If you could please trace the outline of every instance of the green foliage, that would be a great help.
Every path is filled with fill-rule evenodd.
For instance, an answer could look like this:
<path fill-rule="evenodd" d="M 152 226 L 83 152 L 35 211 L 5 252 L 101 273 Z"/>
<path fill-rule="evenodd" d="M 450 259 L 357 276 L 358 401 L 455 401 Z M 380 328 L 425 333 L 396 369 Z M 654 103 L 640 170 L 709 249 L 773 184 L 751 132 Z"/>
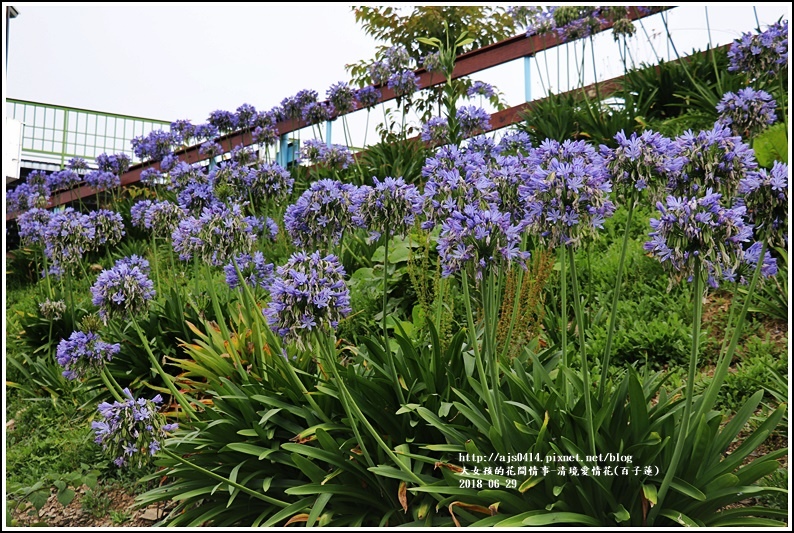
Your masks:
<path fill-rule="evenodd" d="M 767 387 L 774 387 L 776 376 L 785 377 L 788 373 L 788 362 L 782 350 L 768 339 L 761 339 L 754 336 L 749 339 L 742 348 L 741 358 L 735 367 L 735 371 L 727 375 L 721 392 L 720 405 L 725 409 L 731 411 L 735 410 L 750 397 L 758 391 Z M 776 399 L 774 394 L 769 394 L 767 399 Z M 779 394 L 784 387 L 775 387 Z"/>
<path fill-rule="evenodd" d="M 407 183 L 419 185 L 421 179 L 421 170 L 430 151 L 423 143 L 415 139 L 407 139 L 389 143 L 382 142 L 369 147 L 362 155 L 361 162 L 362 169 L 367 179 L 365 184 L 372 185 L 372 177 L 376 177 L 382 181 L 385 177 L 403 178 Z"/>
<path fill-rule="evenodd" d="M 779 161 L 784 163 L 788 163 L 788 140 L 786 126 L 783 122 L 771 126 L 753 139 L 752 146 L 759 164 L 763 168 L 771 169 L 775 161 Z"/>
<path fill-rule="evenodd" d="M 551 94 L 546 98 L 532 102 L 529 109 L 521 113 L 522 122 L 517 125 L 517 129 L 525 132 L 529 136 L 533 146 L 537 146 L 547 138 L 562 142 L 568 139 L 575 139 L 579 137 L 579 127 L 576 121 L 578 117 L 578 110 L 575 97 L 570 93 L 557 95 Z"/>

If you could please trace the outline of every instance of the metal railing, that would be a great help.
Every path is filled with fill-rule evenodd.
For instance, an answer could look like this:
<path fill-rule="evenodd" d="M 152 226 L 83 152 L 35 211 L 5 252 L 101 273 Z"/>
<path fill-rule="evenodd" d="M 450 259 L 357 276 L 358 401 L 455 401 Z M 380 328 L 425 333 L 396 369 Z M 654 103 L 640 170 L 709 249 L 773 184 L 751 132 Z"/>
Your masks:
<path fill-rule="evenodd" d="M 152 130 L 170 127 L 170 122 L 160 120 L 130 116 L 14 99 L 6 99 L 7 117 L 23 122 L 22 140 L 22 161 L 26 160 L 57 165 L 61 167 L 70 159 L 76 157 L 83 158 L 91 164 L 96 157 L 103 153 L 125 153 L 137 162 L 132 151 L 131 142 L 134 137 L 149 134 Z"/>

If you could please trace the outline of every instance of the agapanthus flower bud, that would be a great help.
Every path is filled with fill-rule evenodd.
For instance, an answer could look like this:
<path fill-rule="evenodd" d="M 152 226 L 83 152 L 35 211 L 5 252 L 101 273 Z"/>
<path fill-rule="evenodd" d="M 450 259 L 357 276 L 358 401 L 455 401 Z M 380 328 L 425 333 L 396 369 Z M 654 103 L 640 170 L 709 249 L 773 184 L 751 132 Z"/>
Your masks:
<path fill-rule="evenodd" d="M 60 320 L 66 311 L 66 303 L 62 300 L 50 300 L 49 298 L 39 304 L 39 311 L 43 317 L 49 320 Z"/>

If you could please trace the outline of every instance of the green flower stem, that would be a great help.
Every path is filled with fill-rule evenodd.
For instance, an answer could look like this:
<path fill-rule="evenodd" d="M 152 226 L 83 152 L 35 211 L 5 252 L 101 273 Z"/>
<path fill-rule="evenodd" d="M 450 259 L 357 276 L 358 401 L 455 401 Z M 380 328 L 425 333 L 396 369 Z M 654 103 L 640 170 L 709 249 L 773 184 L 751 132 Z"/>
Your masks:
<path fill-rule="evenodd" d="M 174 385 L 171 376 L 165 372 L 152 351 L 148 341 L 138 323 L 136 318 L 132 315 L 132 323 L 134 328 L 138 334 L 143 346 L 156 370 L 166 384 L 166 386 L 188 416 L 194 420 L 199 420 L 194 410 L 191 406 L 188 400 Z"/>
<path fill-rule="evenodd" d="M 569 368 L 567 350 L 567 288 L 565 251 L 562 247 L 559 252 L 561 267 L 561 272 L 560 276 L 561 282 L 561 312 L 560 317 L 561 339 L 562 361 L 562 368 L 565 369 Z M 564 373 L 560 372 L 562 395 L 567 404 L 568 397 L 567 392 L 567 385 L 564 377 Z"/>
<path fill-rule="evenodd" d="M 158 257 L 158 253 L 156 239 L 154 232 L 151 234 L 151 238 L 155 275 L 157 286 L 157 295 L 161 295 L 161 285 L 159 271 Z"/>
<path fill-rule="evenodd" d="M 753 297 L 763 264 L 763 259 L 767 249 L 767 238 L 763 239 L 762 247 L 758 262 L 740 312 L 733 330 L 729 346 L 727 352 L 722 353 L 721 357 L 718 362 L 712 380 L 701 399 L 696 419 L 698 419 L 714 404 L 720 388 L 727 374 L 739 340 L 742 334 L 745 321 L 746 314 Z M 732 303 L 731 308 L 731 314 L 733 314 L 734 305 Z"/>
<path fill-rule="evenodd" d="M 490 267 L 487 274 L 484 295 L 484 355 L 488 362 L 491 382 L 490 389 L 493 399 L 492 406 L 494 410 L 492 417 L 497 432 L 502 436 L 502 415 L 499 397 L 500 383 L 498 351 L 496 347 L 496 328 L 498 321 L 498 302 L 500 293 L 496 283 L 496 275 Z"/>
<path fill-rule="evenodd" d="M 592 407 L 591 388 L 589 373 L 589 366 L 585 341 L 584 323 L 579 292 L 579 286 L 574 256 L 574 251 L 573 247 L 568 247 L 568 253 L 571 265 L 572 280 L 574 301 L 574 309 L 579 337 L 580 353 L 582 368 L 582 373 L 585 407 L 585 412 L 587 420 L 591 454 L 596 455 L 596 440 L 593 411 Z"/>
<path fill-rule="evenodd" d="M 282 508 L 288 507 L 289 503 L 267 496 L 260 492 L 255 491 L 238 483 L 197 465 L 178 455 L 165 448 L 161 448 L 160 452 L 201 473 L 221 482 L 225 483 L 240 490 L 241 491 L 267 503 Z"/>
<path fill-rule="evenodd" d="M 489 385 L 483 362 L 483 358 L 478 345 L 476 330 L 471 307 L 471 299 L 468 281 L 468 274 L 464 271 L 462 275 L 462 282 L 464 294 L 464 302 L 466 310 L 466 314 L 469 340 L 475 355 L 475 363 L 480 379 L 481 385 L 484 390 L 486 403 L 494 426 L 501 436 L 501 422 L 496 415 L 496 411 L 494 393 Z"/>
<path fill-rule="evenodd" d="M 629 203 L 629 207 L 624 234 L 613 296 L 609 323 L 601 368 L 601 376 L 599 388 L 599 402 L 603 399 L 605 392 L 611 355 L 611 350 L 616 320 L 619 298 L 622 285 L 623 273 L 628 242 L 631 224 L 635 203 L 635 195 L 632 193 Z"/>
<path fill-rule="evenodd" d="M 699 257 L 695 257 L 693 277 L 693 285 L 694 303 L 691 352 L 684 400 L 685 402 L 683 415 L 680 421 L 678 438 L 674 449 L 673 456 L 658 491 L 657 502 L 650 511 L 647 524 L 652 525 L 656 516 L 663 507 L 663 501 L 675 475 L 682 454 L 690 423 L 693 401 L 695 373 L 697 369 L 700 331 L 702 312 L 703 289 L 701 275 L 701 265 Z"/>
<path fill-rule="evenodd" d="M 113 383 L 110 381 L 109 372 L 104 365 L 101 369 L 99 374 L 109 391 L 118 402 L 124 402 L 124 400 L 120 394 L 121 390 L 116 382 Z"/>
<path fill-rule="evenodd" d="M 389 340 L 387 325 L 388 280 L 390 232 L 389 224 L 387 223 L 385 229 L 384 257 L 383 266 L 384 273 L 383 280 L 382 324 L 383 340 L 384 348 L 388 361 L 392 381 L 402 405 L 406 402 L 399 380 Z"/>

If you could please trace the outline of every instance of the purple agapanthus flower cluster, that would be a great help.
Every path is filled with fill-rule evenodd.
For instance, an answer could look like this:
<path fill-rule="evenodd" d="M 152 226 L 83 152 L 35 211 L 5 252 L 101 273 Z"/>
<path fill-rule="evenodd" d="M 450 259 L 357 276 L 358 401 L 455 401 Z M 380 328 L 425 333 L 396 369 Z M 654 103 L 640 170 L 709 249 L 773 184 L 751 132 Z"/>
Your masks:
<path fill-rule="evenodd" d="M 160 162 L 159 168 L 161 172 L 169 173 L 180 161 L 179 157 L 173 153 L 168 153 Z"/>
<path fill-rule="evenodd" d="M 64 271 L 71 271 L 77 266 L 84 255 L 94 249 L 96 227 L 89 216 L 78 212 L 71 208 L 67 208 L 63 211 L 52 213 L 45 230 L 45 254 L 52 264 L 51 273 L 59 277 Z"/>
<path fill-rule="evenodd" d="M 362 186 L 356 198 L 357 205 L 354 210 L 356 214 L 352 218 L 353 223 L 361 227 L 368 229 L 372 240 L 378 239 L 383 232 L 388 232 L 388 236 L 405 234 L 414 223 L 415 219 L 422 211 L 424 199 L 416 187 L 410 184 L 406 184 L 403 178 L 386 177 L 382 182 L 374 177 L 374 187 Z"/>
<path fill-rule="evenodd" d="M 67 168 L 77 171 L 83 170 L 87 170 L 89 168 L 86 160 L 82 158 L 76 157 L 70 159 L 67 163 Z"/>
<path fill-rule="evenodd" d="M 747 177 L 741 180 L 738 187 L 739 200 L 747 209 L 747 218 L 762 234 L 767 234 L 769 245 L 782 246 L 787 242 L 789 205 L 788 194 L 788 165 L 776 161 L 771 170 L 761 169 L 756 172 L 750 172 Z"/>
<path fill-rule="evenodd" d="M 169 182 L 167 186 L 168 190 L 176 190 L 181 189 L 189 185 L 197 183 L 207 183 L 209 181 L 209 175 L 198 165 L 191 165 L 183 161 L 178 161 L 168 173 Z"/>
<path fill-rule="evenodd" d="M 480 279 L 487 270 L 496 268 L 500 265 L 514 261 L 522 262 L 529 258 L 529 252 L 521 252 L 519 247 L 524 224 L 520 222 L 516 225 L 512 222 L 510 214 L 502 213 L 497 210 L 468 204 L 462 210 L 454 209 L 449 217 L 442 222 L 438 243 L 439 258 L 442 264 L 442 276 L 450 276 L 468 267 L 472 268 L 475 279 Z"/>
<path fill-rule="evenodd" d="M 301 90 L 294 96 L 285 98 L 281 103 L 281 107 L 286 117 L 292 119 L 300 119 L 303 114 L 303 109 L 309 104 L 318 102 L 318 93 L 313 90 Z"/>
<path fill-rule="evenodd" d="M 19 215 L 17 219 L 18 227 L 18 233 L 22 243 L 28 246 L 44 243 L 45 235 L 45 231 L 50 219 L 51 215 L 50 211 L 40 208 L 32 208 Z"/>
<path fill-rule="evenodd" d="M 668 187 L 670 194 L 684 196 L 699 195 L 700 189 L 711 188 L 723 194 L 725 198 L 733 198 L 739 182 L 758 167 L 753 150 L 737 136 L 732 135 L 730 129 L 717 124 L 712 130 L 702 131 L 696 134 L 689 130 L 675 139 L 671 149 L 674 158 L 684 158 L 677 161 L 676 166 L 681 163 L 680 172 L 672 172 Z"/>
<path fill-rule="evenodd" d="M 419 87 L 419 77 L 411 70 L 400 70 L 390 75 L 387 81 L 387 87 L 393 91 L 397 97 L 400 97 L 413 94 Z"/>
<path fill-rule="evenodd" d="M 133 253 L 131 256 L 122 258 L 116 261 L 115 265 L 125 265 L 129 268 L 138 267 L 143 274 L 148 275 L 150 274 L 150 266 L 149 261 Z"/>
<path fill-rule="evenodd" d="M 301 110 L 301 118 L 309 124 L 314 125 L 330 120 L 336 117 L 337 113 L 333 105 L 328 102 L 308 102 Z"/>
<path fill-rule="evenodd" d="M 151 231 L 155 237 L 166 239 L 171 236 L 181 220 L 187 216 L 186 212 L 178 205 L 165 199 L 164 201 L 154 201 L 146 208 L 143 214 L 143 227 Z"/>
<path fill-rule="evenodd" d="M 153 167 L 149 167 L 141 171 L 140 178 L 140 182 L 144 185 L 150 187 L 154 187 L 168 182 L 169 181 L 160 171 Z"/>
<path fill-rule="evenodd" d="M 451 145 L 441 146 L 436 155 L 427 159 L 421 172 L 426 181 L 424 191 L 426 220 L 422 224 L 423 229 L 431 229 L 439 222 L 450 216 L 451 212 L 456 209 L 462 210 L 465 204 L 477 205 L 483 200 L 478 192 L 490 189 L 490 182 L 472 178 L 475 173 L 468 173 L 466 169 L 479 169 L 484 160 L 471 152 L 462 152 L 457 146 Z"/>
<path fill-rule="evenodd" d="M 256 252 L 253 254 L 241 254 L 235 257 L 234 261 L 224 266 L 224 270 L 226 277 L 226 282 L 231 289 L 235 289 L 240 286 L 240 277 L 237 272 L 238 268 L 244 282 L 250 287 L 253 288 L 259 287 L 268 291 L 274 275 L 274 265 L 271 263 L 267 263 L 262 252 Z"/>
<path fill-rule="evenodd" d="M 88 173 L 85 177 L 85 183 L 90 187 L 96 191 L 104 191 L 119 187 L 121 184 L 120 177 L 116 174 L 112 172 L 99 170 L 95 170 Z"/>
<path fill-rule="evenodd" d="M 125 388 L 122 393 L 126 398 L 123 402 L 116 401 L 112 404 L 105 402 L 99 404 L 98 409 L 101 420 L 91 422 L 95 435 L 95 442 L 114 458 L 114 463 L 119 467 L 130 465 L 142 466 L 149 456 L 154 456 L 161 447 L 161 442 L 172 432 L 178 429 L 178 423 L 165 423 L 164 417 L 156 411 L 163 399 L 159 394 L 150 400 L 140 398 L 136 400 L 129 389 Z"/>
<path fill-rule="evenodd" d="M 744 261 L 746 265 L 752 269 L 756 268 L 760 257 L 763 244 L 760 242 L 754 242 L 751 246 L 746 249 L 744 255 Z M 776 259 L 772 256 L 768 249 L 764 255 L 761 267 L 760 273 L 762 277 L 771 277 L 776 275 L 778 271 L 777 263 Z M 735 281 L 730 272 L 726 272 L 725 278 L 730 281 Z M 746 278 L 742 279 L 737 280 L 741 283 L 747 283 Z"/>
<path fill-rule="evenodd" d="M 487 83 L 480 81 L 476 81 L 467 89 L 467 96 L 472 97 L 479 95 L 488 98 L 495 96 L 495 90 L 493 86 Z"/>
<path fill-rule="evenodd" d="M 526 132 L 516 130 L 506 133 L 500 140 L 494 150 L 495 153 L 499 155 L 518 155 L 527 156 L 532 149 L 531 139 Z"/>
<path fill-rule="evenodd" d="M 436 145 L 447 143 L 449 139 L 449 125 L 446 117 L 436 116 L 438 117 L 432 117 L 424 124 L 422 129 L 421 138 L 423 141 L 432 143 Z"/>
<path fill-rule="evenodd" d="M 273 200 L 282 200 L 291 194 L 293 188 L 294 182 L 290 172 L 277 163 L 263 163 L 254 168 L 254 178 L 251 184 L 251 192 L 256 197 L 262 197 Z"/>
<path fill-rule="evenodd" d="M 266 146 L 273 146 L 278 142 L 279 134 L 279 130 L 275 123 L 270 124 L 263 124 L 257 125 L 252 133 L 252 138 L 255 143 L 262 144 Z"/>
<path fill-rule="evenodd" d="M 325 248 L 340 241 L 343 231 L 349 227 L 354 212 L 358 190 L 356 186 L 329 179 L 323 179 L 312 183 L 309 189 L 300 196 L 295 204 L 288 206 L 285 215 L 285 227 L 296 246 L 305 248 L 320 247 Z"/>
<path fill-rule="evenodd" d="M 657 208 L 661 214 L 660 219 L 651 219 L 651 240 L 645 243 L 644 249 L 652 254 L 665 266 L 683 273 L 691 279 L 697 257 L 708 277 L 709 285 L 716 288 L 719 280 L 732 277 L 744 259 L 743 245 L 752 239 L 752 226 L 745 223 L 744 217 L 746 210 L 744 206 L 725 207 L 720 204 L 721 195 L 707 188 L 702 195 L 690 197 L 667 196 L 666 203 L 657 202 Z"/>
<path fill-rule="evenodd" d="M 321 141 L 317 140 L 309 140 L 304 143 L 302 149 L 301 158 L 307 160 L 312 164 L 322 164 L 332 169 L 339 170 L 344 170 L 354 162 L 353 157 L 348 148 L 343 145 L 333 144 L 329 146 Z"/>
<path fill-rule="evenodd" d="M 442 72 L 443 68 L 441 61 L 441 56 L 439 51 L 435 51 L 428 54 L 422 58 L 421 63 L 422 67 L 429 72 Z"/>
<path fill-rule="evenodd" d="M 731 72 L 745 72 L 751 80 L 767 77 L 774 78 L 783 71 L 787 69 L 788 61 L 788 21 L 784 20 L 769 26 L 764 32 L 758 34 L 744 33 L 740 39 L 735 40 L 728 53 L 729 65 L 727 69 Z"/>
<path fill-rule="evenodd" d="M 285 341 L 297 341 L 301 346 L 312 331 L 323 331 L 334 330 L 340 321 L 351 312 L 349 292 L 344 280 L 345 272 L 337 257 L 333 255 L 323 256 L 316 251 L 310 255 L 300 252 L 292 255 L 285 265 L 278 267 L 270 288 L 271 300 L 268 306 L 263 312 L 273 330 L 283 337 Z"/>
<path fill-rule="evenodd" d="M 96 157 L 96 161 L 99 171 L 109 172 L 118 175 L 125 173 L 129 169 L 131 162 L 130 157 L 123 153 L 119 153 L 110 155 L 106 154 L 101 154 Z"/>
<path fill-rule="evenodd" d="M 676 172 L 684 162 L 683 158 L 675 156 L 675 150 L 672 145 L 672 140 L 651 130 L 646 130 L 640 135 L 633 131 L 628 138 L 623 130 L 619 132 L 614 137 L 618 145 L 614 150 L 602 145 L 601 154 L 605 157 L 608 170 L 612 176 L 614 188 L 618 195 L 624 198 L 629 198 L 637 191 L 641 191 L 650 188 L 652 198 L 657 199 L 658 194 L 662 192 L 667 185 L 667 181 L 661 182 L 670 172 Z"/>
<path fill-rule="evenodd" d="M 134 227 L 143 228 L 145 223 L 144 221 L 146 212 L 153 202 L 152 200 L 141 200 L 132 205 L 130 209 L 130 215 L 131 223 Z"/>
<path fill-rule="evenodd" d="M 374 106 L 379 102 L 382 95 L 380 91 L 373 86 L 365 86 L 357 91 L 356 97 L 361 106 L 365 108 L 370 108 Z"/>
<path fill-rule="evenodd" d="M 750 87 L 745 87 L 736 93 L 730 92 L 725 93 L 716 107 L 719 117 L 717 124 L 729 127 L 734 135 L 749 139 L 776 121 L 776 103 L 770 94 L 762 90 L 757 91 Z"/>
<path fill-rule="evenodd" d="M 561 245 L 576 246 L 595 235 L 597 229 L 603 228 L 604 221 L 614 213 L 615 207 L 608 195 L 612 188 L 604 159 L 594 148 L 583 141 L 568 140 L 563 143 L 547 139 L 529 155 L 527 161 L 531 174 L 526 183 L 519 186 L 519 192 L 527 209 L 527 219 L 532 232 L 540 236 L 542 240 L 552 246 Z"/>
<path fill-rule="evenodd" d="M 62 300 L 51 300 L 48 298 L 39 304 L 39 313 L 45 318 L 49 320 L 60 320 L 66 311 L 66 303 Z"/>
<path fill-rule="evenodd" d="M 254 126 L 254 122 L 257 117 L 257 112 L 254 106 L 250 104 L 244 103 L 237 108 L 236 113 L 236 123 L 238 129 L 250 129 Z"/>
<path fill-rule="evenodd" d="M 117 262 L 113 267 L 102 271 L 91 288 L 92 298 L 92 303 L 99 308 L 99 315 L 106 324 L 109 319 L 116 317 L 124 318 L 144 313 L 148 311 L 149 304 L 155 295 L 153 283 L 146 273 L 137 265 L 131 265 L 126 261 Z"/>
<path fill-rule="evenodd" d="M 238 128 L 238 120 L 236 115 L 230 111 L 222 110 L 217 110 L 210 113 L 207 122 L 216 128 L 222 134 L 233 132 Z"/>
<path fill-rule="evenodd" d="M 338 82 L 330 87 L 327 92 L 327 96 L 328 100 L 335 109 L 337 113 L 341 115 L 346 114 L 355 109 L 356 99 L 356 92 L 345 82 Z"/>
<path fill-rule="evenodd" d="M 217 138 L 220 132 L 217 127 L 212 124 L 204 123 L 205 124 L 200 124 L 195 127 L 194 133 L 196 140 L 211 140 Z"/>
<path fill-rule="evenodd" d="M 490 130 L 490 115 L 483 108 L 475 106 L 463 106 L 457 109 L 456 115 L 462 136 L 469 137 L 480 132 Z"/>
<path fill-rule="evenodd" d="M 199 148 L 199 153 L 206 156 L 211 158 L 216 157 L 224 153 L 224 150 L 221 145 L 213 140 L 209 140 L 201 144 Z"/>
<path fill-rule="evenodd" d="M 163 130 L 154 130 L 146 136 L 139 136 L 132 139 L 131 143 L 133 152 L 138 159 L 143 160 L 159 161 L 168 154 L 172 152 L 172 146 L 179 143 L 175 142 L 174 135 L 170 132 Z"/>
<path fill-rule="evenodd" d="M 43 183 L 32 183 L 30 182 L 18 184 L 14 189 L 8 191 L 6 195 L 7 208 L 8 212 L 23 212 L 35 207 L 42 208 L 46 206 L 50 198 L 50 189 Z"/>
<path fill-rule="evenodd" d="M 54 172 L 47 177 L 47 188 L 53 192 L 70 189 L 82 181 L 82 178 L 77 171 L 67 167 L 61 171 Z"/>
<path fill-rule="evenodd" d="M 192 124 L 190 120 L 182 119 L 174 121 L 170 125 L 170 130 L 174 139 L 177 144 L 189 144 L 192 139 L 197 136 L 196 131 L 197 127 Z"/>
<path fill-rule="evenodd" d="M 88 212 L 88 216 L 95 228 L 93 249 L 97 249 L 101 246 L 107 245 L 112 246 L 118 243 L 125 234 L 123 218 L 119 213 L 101 208 L 100 210 Z"/>
<path fill-rule="evenodd" d="M 230 261 L 232 256 L 242 253 L 250 253 L 257 239 L 255 228 L 260 224 L 251 217 L 245 216 L 241 205 L 216 203 L 203 209 L 199 218 L 191 216 L 182 219 L 172 234 L 173 247 L 182 261 L 189 261 L 194 258 L 204 263 L 220 267 Z"/>
<path fill-rule="evenodd" d="M 56 354 L 57 362 L 64 368 L 63 376 L 70 380 L 81 378 L 91 373 L 101 371 L 106 361 L 110 361 L 114 356 L 120 352 L 121 344 L 110 344 L 102 341 L 99 335 L 93 332 L 74 331 L 68 339 L 62 339 L 57 347 Z"/>
<path fill-rule="evenodd" d="M 475 152 L 481 154 L 483 158 L 488 159 L 496 155 L 496 145 L 492 139 L 483 134 L 477 135 L 468 139 L 465 147 L 467 151 Z"/>
<path fill-rule="evenodd" d="M 204 209 L 219 203 L 219 201 L 215 194 L 214 188 L 212 182 L 198 181 L 194 181 L 181 188 L 177 194 L 177 204 L 186 212 L 193 214 L 200 214 Z"/>

